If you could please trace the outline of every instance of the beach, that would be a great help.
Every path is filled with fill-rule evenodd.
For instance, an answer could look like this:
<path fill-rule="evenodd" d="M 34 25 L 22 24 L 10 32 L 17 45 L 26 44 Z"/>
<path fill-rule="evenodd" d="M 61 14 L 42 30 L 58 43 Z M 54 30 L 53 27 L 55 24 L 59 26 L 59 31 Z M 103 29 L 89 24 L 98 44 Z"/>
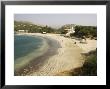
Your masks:
<path fill-rule="evenodd" d="M 74 39 L 68 38 L 61 36 L 59 35 L 61 34 L 48 34 L 32 33 L 25 33 L 25 35 L 36 36 L 36 37 L 39 36 L 44 38 L 47 39 L 48 42 L 50 46 L 48 51 L 43 55 L 37 58 L 36 58 L 32 61 L 26 66 L 19 71 L 20 73 L 20 75 L 31 76 L 54 76 L 61 72 L 66 71 L 77 68 L 82 66 L 85 60 L 83 60 L 82 53 L 88 53 L 88 52 L 96 49 L 97 48 L 97 44 L 96 40 L 93 40 L 87 39 L 87 44 L 83 44 L 79 42 L 81 41 Z M 73 43 L 76 42 L 76 44 Z"/>

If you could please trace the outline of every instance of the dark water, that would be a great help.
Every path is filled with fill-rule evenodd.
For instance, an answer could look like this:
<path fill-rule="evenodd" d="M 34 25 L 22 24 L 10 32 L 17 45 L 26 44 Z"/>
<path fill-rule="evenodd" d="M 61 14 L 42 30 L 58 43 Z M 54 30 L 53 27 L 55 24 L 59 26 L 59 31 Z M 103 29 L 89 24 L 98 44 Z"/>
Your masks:
<path fill-rule="evenodd" d="M 14 38 L 14 59 L 16 60 L 21 57 L 23 57 L 27 55 L 33 51 L 40 48 L 42 44 L 42 40 L 43 41 L 40 37 L 29 36 L 23 35 L 15 35 Z"/>

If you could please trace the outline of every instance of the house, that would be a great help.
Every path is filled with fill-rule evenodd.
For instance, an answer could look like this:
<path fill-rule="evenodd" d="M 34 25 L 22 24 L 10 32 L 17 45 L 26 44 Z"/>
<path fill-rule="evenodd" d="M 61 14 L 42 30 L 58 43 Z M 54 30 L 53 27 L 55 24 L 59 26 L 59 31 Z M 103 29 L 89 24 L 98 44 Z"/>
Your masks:
<path fill-rule="evenodd" d="M 46 34 L 46 32 L 42 32 L 42 34 Z"/>
<path fill-rule="evenodd" d="M 68 36 L 69 38 L 71 33 L 75 33 L 75 26 L 76 25 L 72 26 L 68 29 L 64 29 L 67 33 L 66 34 L 67 38 Z"/>
<path fill-rule="evenodd" d="M 28 30 L 18 30 L 19 33 L 28 33 Z"/>

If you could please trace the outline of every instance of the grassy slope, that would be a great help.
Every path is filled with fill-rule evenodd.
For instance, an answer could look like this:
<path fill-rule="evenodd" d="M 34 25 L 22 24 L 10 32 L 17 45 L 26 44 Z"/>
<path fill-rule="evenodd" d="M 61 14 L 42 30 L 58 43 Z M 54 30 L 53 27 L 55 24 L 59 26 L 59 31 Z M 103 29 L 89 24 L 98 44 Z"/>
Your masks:
<path fill-rule="evenodd" d="M 87 54 L 86 55 L 84 58 L 85 58 L 85 61 L 82 67 L 77 68 L 73 70 L 65 71 L 64 71 L 56 75 L 59 76 L 57 75 L 62 76 L 60 75 L 65 76 L 96 76 L 97 74 L 97 51 L 92 51 Z"/>
<path fill-rule="evenodd" d="M 97 52 L 95 51 L 91 51 L 93 52 L 87 53 L 89 54 L 85 57 L 86 59 L 82 67 L 80 68 L 76 68 L 72 74 L 72 75 L 76 75 L 87 76 L 96 76 L 97 74 Z"/>

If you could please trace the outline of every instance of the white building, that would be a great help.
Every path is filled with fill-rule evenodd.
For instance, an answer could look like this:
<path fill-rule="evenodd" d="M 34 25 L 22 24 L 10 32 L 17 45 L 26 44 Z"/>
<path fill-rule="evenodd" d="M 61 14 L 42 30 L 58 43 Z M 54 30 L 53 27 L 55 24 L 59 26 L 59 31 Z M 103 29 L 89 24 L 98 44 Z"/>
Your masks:
<path fill-rule="evenodd" d="M 72 26 L 68 29 L 63 29 L 67 31 L 66 36 L 70 37 L 70 36 L 71 33 L 75 33 L 75 26 L 76 25 Z"/>
<path fill-rule="evenodd" d="M 46 32 L 43 32 L 43 34 L 46 34 Z"/>
<path fill-rule="evenodd" d="M 19 33 L 28 33 L 28 30 L 18 30 Z"/>

